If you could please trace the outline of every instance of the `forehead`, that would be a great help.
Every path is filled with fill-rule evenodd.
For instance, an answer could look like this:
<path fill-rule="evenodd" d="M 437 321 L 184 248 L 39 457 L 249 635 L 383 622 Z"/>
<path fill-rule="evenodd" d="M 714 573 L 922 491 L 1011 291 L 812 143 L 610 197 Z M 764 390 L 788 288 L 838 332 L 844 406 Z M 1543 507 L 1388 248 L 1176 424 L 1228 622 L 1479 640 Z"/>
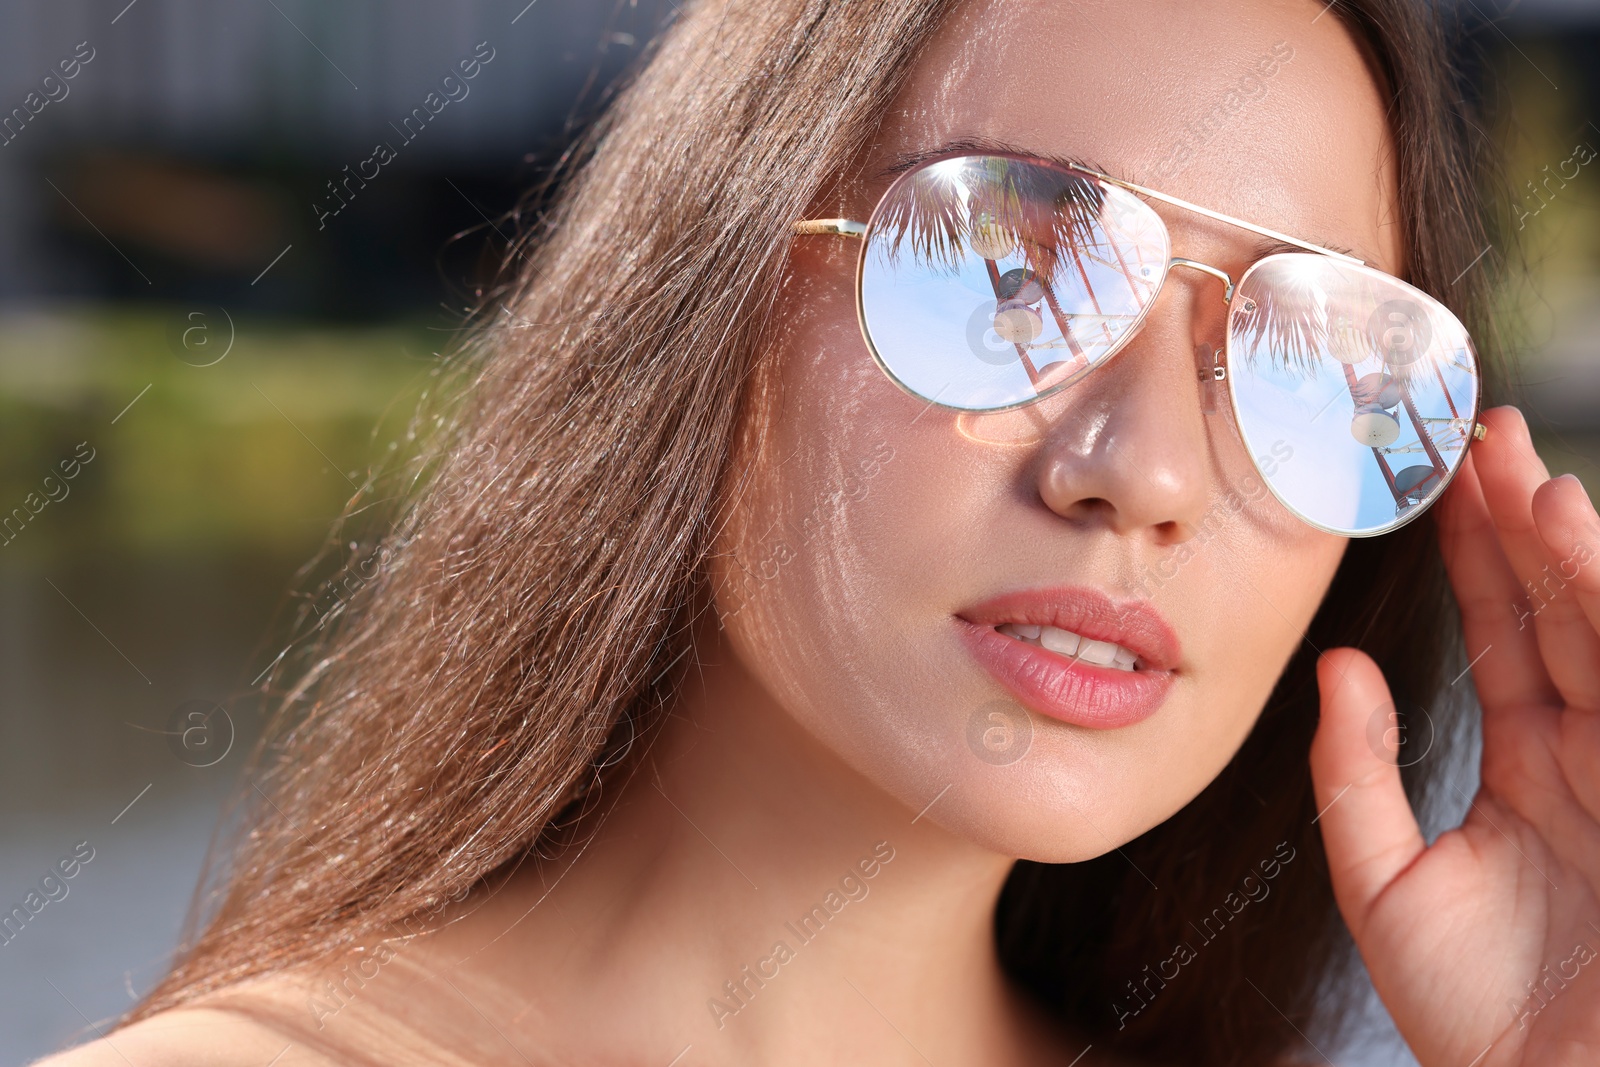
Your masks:
<path fill-rule="evenodd" d="M 968 0 L 943 26 L 918 58 L 866 161 L 865 174 L 874 178 L 901 157 L 968 140 L 999 142 L 1026 151 L 1084 159 L 1112 174 L 1304 239 L 1345 248 L 1379 268 L 1401 273 L 1401 241 L 1395 213 L 1393 149 L 1379 88 L 1347 26 L 1318 0 Z M 1179 248 L 1216 252 L 1221 244 L 1244 247 L 1251 235 L 1163 208 Z"/>

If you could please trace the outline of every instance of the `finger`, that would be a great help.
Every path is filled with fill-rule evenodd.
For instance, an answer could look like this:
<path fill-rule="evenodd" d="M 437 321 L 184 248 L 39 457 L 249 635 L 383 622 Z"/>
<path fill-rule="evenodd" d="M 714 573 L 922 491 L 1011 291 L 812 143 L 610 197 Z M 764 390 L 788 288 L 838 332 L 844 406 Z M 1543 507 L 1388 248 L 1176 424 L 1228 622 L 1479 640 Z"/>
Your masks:
<path fill-rule="evenodd" d="M 1371 731 L 1374 721 L 1385 725 L 1393 705 L 1386 682 L 1372 658 L 1350 647 L 1330 650 L 1318 659 L 1317 672 L 1322 712 L 1311 750 L 1311 768 L 1320 824 L 1336 899 L 1353 935 L 1360 942 L 1373 901 L 1427 847 L 1401 783 L 1397 761 L 1398 739 L 1391 730 Z"/>
<path fill-rule="evenodd" d="M 1440 547 L 1462 615 L 1463 635 L 1477 693 L 1485 708 L 1505 707 L 1529 702 L 1552 703 L 1559 699 L 1521 602 L 1524 592 L 1503 550 L 1485 502 L 1477 472 L 1481 445 L 1474 445 L 1440 503 L 1438 512 Z"/>
<path fill-rule="evenodd" d="M 1549 481 L 1548 471 L 1535 453 L 1525 420 L 1515 408 L 1502 406 L 1485 414 L 1492 433 L 1477 452 L 1477 469 L 1483 494 L 1502 546 L 1523 590 L 1515 601 L 1519 627 L 1532 627 L 1547 674 L 1566 703 L 1592 707 L 1600 693 L 1600 660 L 1594 634 L 1571 597 L 1557 596 L 1560 579 L 1553 578 L 1551 569 L 1561 558 L 1552 559 L 1534 520 L 1532 503 L 1535 493 Z"/>
<path fill-rule="evenodd" d="M 1592 565 L 1600 550 L 1600 518 L 1579 480 L 1570 474 L 1545 483 L 1533 494 L 1532 515 L 1548 560 L 1529 598 L 1539 617 L 1559 639 L 1560 648 L 1578 662 L 1569 667 L 1566 663 L 1550 663 L 1551 672 L 1570 705 L 1590 710 L 1600 709 L 1600 569 Z M 1571 685 L 1563 680 L 1571 674 Z"/>

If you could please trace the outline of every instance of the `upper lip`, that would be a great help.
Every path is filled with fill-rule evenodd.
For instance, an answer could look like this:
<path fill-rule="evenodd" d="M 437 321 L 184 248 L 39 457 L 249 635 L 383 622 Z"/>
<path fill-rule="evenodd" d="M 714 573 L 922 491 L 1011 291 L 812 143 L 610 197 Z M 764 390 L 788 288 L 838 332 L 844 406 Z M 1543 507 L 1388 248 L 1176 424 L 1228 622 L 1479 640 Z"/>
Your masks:
<path fill-rule="evenodd" d="M 1062 586 L 1008 592 L 956 613 L 973 624 L 995 626 L 1010 623 L 1049 626 L 1072 632 L 1089 639 L 1115 643 L 1135 653 L 1144 669 L 1163 671 L 1175 670 L 1180 661 L 1180 644 L 1175 632 L 1159 612 L 1140 599 L 1116 600 L 1099 591 L 1086 587 Z"/>

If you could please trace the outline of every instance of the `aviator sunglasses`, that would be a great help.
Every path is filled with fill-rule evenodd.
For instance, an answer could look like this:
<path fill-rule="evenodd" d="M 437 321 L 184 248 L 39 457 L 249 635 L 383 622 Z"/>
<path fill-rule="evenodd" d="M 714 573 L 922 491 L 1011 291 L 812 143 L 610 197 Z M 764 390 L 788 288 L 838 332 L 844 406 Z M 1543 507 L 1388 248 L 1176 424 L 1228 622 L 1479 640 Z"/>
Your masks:
<path fill-rule="evenodd" d="M 985 154 L 933 159 L 904 172 L 890 185 L 865 223 L 838 218 L 794 222 L 793 232 L 861 238 L 856 282 L 859 323 L 870 354 L 893 382 L 931 405 L 967 412 L 998 412 L 1035 402 L 1078 381 L 1123 349 L 1136 335 L 1173 268 L 1188 267 L 1219 279 L 1228 309 L 1224 342 L 1199 375 L 1203 381 L 1226 383 L 1237 428 L 1261 478 L 1280 502 L 1309 525 L 1343 536 L 1372 536 L 1393 530 L 1418 516 L 1437 499 L 1462 464 L 1470 440 L 1486 435 L 1477 420 L 1482 383 L 1472 345 L 1463 324 L 1437 299 L 1363 261 L 1093 170 L 1019 155 Z M 1237 282 L 1215 266 L 1171 255 L 1171 235 L 1146 197 L 1256 233 L 1294 251 L 1273 252 L 1255 261 Z"/>

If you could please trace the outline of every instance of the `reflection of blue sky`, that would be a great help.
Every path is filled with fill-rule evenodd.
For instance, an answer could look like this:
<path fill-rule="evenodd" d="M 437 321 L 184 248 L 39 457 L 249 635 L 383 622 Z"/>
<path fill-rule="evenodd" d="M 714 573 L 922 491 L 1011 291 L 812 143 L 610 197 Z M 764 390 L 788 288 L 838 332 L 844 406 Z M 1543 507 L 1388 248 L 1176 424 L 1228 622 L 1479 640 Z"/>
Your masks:
<path fill-rule="evenodd" d="M 1395 501 L 1371 448 L 1359 443 L 1350 432 L 1355 409 L 1341 366 L 1324 350 L 1314 378 L 1286 368 L 1259 349 L 1237 352 L 1230 362 L 1242 433 L 1253 456 L 1273 456 L 1273 445 L 1281 441 L 1293 451 L 1289 459 L 1277 462 L 1277 471 L 1269 480 L 1274 490 L 1291 506 L 1319 524 L 1336 529 L 1375 528 L 1394 521 Z M 1411 397 L 1423 418 L 1449 418 L 1450 410 L 1438 377 L 1427 364 L 1438 361 L 1459 413 L 1470 414 L 1476 393 L 1476 377 L 1464 368 L 1472 359 L 1462 348 L 1440 361 L 1437 342 L 1411 378 Z M 1446 436 L 1447 426 L 1433 422 L 1429 427 L 1443 461 L 1452 469 L 1463 444 L 1460 434 Z M 1419 445 L 1417 433 L 1403 406 L 1395 410 L 1401 430 L 1390 450 Z M 1425 451 L 1386 455 L 1394 475 L 1413 465 L 1430 465 Z M 1386 369 L 1376 355 L 1353 368 L 1357 377 Z"/>
<path fill-rule="evenodd" d="M 1013 349 L 994 334 L 991 323 L 996 304 L 993 287 L 981 258 L 964 256 L 958 269 L 930 270 L 916 261 L 903 245 L 897 269 L 889 265 L 880 245 L 868 258 L 862 280 L 862 300 L 867 326 L 880 356 L 902 383 L 917 394 L 951 406 L 980 408 L 1015 403 L 1034 394 L 1028 376 Z M 1019 255 L 998 263 L 1001 272 L 1023 264 Z M 1048 319 L 1040 341 L 1060 336 Z M 983 360 L 973 353 L 974 343 L 988 356 Z M 1000 364 L 1009 350 L 1010 361 Z"/>
<path fill-rule="evenodd" d="M 887 239 L 872 241 L 862 278 L 862 300 L 867 327 L 879 354 L 900 381 L 917 394 L 953 407 L 992 408 L 1030 400 L 1036 393 L 1013 345 L 1004 341 L 992 330 L 997 301 L 985 261 L 969 251 L 955 267 L 944 264 L 934 267 L 912 253 L 909 241 L 903 241 L 891 264 Z M 1124 333 L 1139 309 L 1131 286 L 1122 271 L 1086 256 L 1082 262 L 1103 315 L 1096 312 L 1074 262 L 1064 262 L 1050 283 L 1061 309 L 1073 325 L 1073 337 L 1093 363 Z M 1047 302 L 1039 302 L 1043 331 L 1027 349 L 1036 370 L 1073 358 Z M 1160 247 L 1146 248 L 1145 268 L 1154 282 L 1166 249 L 1158 235 Z M 1020 251 L 995 263 L 1000 274 L 1027 265 Z M 1139 241 L 1122 237 L 1121 252 L 1132 263 L 1139 263 Z M 1104 244 L 1091 250 L 1114 260 L 1112 249 Z"/>
<path fill-rule="evenodd" d="M 994 408 L 1024 402 L 1037 395 L 1015 347 L 994 333 L 995 292 L 986 261 L 965 247 L 959 262 L 933 264 L 917 256 L 908 239 L 891 253 L 892 235 L 873 235 L 861 281 L 862 310 L 879 357 L 911 392 L 959 408 Z M 1061 262 L 1049 284 L 1075 343 L 1092 364 L 1118 343 L 1160 278 L 1168 250 L 1165 227 L 1149 206 L 1122 190 L 1101 187 L 1098 234 L 1082 234 L 1087 245 L 1082 260 Z M 983 165 L 968 174 L 968 162 L 959 158 L 931 166 L 911 182 L 961 219 L 970 213 L 974 194 L 968 181 L 993 182 Z M 1026 349 L 1031 363 L 1042 375 L 1042 390 L 1062 381 L 1062 374 L 1045 371 L 1053 364 L 1062 372 L 1075 357 L 1046 301 L 1035 303 L 1043 331 Z M 1028 265 L 1020 251 L 995 262 L 999 275 Z M 1118 254 L 1139 277 L 1131 278 L 1116 266 Z M 1040 242 L 1053 243 L 1053 235 L 1041 235 Z"/>

